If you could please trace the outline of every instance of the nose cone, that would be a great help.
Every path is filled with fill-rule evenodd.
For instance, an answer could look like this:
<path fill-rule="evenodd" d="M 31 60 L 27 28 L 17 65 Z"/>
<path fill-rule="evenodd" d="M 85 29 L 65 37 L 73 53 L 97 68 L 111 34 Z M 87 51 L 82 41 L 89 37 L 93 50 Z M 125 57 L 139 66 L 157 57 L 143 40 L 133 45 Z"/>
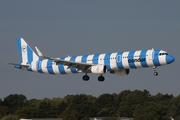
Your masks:
<path fill-rule="evenodd" d="M 173 62 L 174 62 L 175 58 L 173 56 L 169 55 L 168 56 L 167 54 L 166 59 L 167 64 L 169 64 Z"/>

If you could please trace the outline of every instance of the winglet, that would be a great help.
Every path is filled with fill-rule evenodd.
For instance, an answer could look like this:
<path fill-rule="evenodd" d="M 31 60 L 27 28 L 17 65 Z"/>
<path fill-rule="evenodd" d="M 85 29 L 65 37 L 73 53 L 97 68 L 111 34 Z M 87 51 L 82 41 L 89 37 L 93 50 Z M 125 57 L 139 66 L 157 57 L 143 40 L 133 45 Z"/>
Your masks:
<path fill-rule="evenodd" d="M 35 46 L 35 48 L 37 52 L 39 57 L 46 59 L 52 59 L 50 57 L 44 56 L 40 50 Z"/>
<path fill-rule="evenodd" d="M 35 46 L 35 48 L 37 52 L 39 57 L 43 57 L 43 55 L 39 49 Z"/>

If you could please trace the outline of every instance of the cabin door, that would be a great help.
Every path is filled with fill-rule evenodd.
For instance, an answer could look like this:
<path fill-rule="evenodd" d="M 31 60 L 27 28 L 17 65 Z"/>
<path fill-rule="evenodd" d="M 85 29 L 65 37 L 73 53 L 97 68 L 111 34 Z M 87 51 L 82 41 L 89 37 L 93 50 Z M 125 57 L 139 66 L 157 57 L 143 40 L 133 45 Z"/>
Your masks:
<path fill-rule="evenodd" d="M 150 50 L 149 51 L 148 55 L 149 59 L 149 60 L 153 60 L 154 58 L 154 49 Z"/>

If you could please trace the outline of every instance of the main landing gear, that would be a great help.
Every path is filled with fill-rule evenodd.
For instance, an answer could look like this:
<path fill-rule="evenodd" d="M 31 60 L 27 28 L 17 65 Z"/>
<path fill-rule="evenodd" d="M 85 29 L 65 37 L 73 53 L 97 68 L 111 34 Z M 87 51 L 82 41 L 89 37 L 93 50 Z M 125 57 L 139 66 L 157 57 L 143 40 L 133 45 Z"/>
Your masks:
<path fill-rule="evenodd" d="M 98 81 L 103 82 L 105 79 L 102 75 L 98 77 Z"/>
<path fill-rule="evenodd" d="M 82 78 L 84 81 L 88 81 L 90 78 L 87 74 L 82 77 Z M 105 77 L 101 75 L 101 76 L 98 77 L 98 81 L 103 82 L 105 79 Z"/>
<path fill-rule="evenodd" d="M 88 81 L 90 78 L 87 74 L 82 77 L 82 78 L 84 81 Z"/>
<path fill-rule="evenodd" d="M 154 76 L 157 76 L 158 74 L 158 72 L 156 72 L 156 67 L 157 66 L 153 67 L 154 72 Z"/>

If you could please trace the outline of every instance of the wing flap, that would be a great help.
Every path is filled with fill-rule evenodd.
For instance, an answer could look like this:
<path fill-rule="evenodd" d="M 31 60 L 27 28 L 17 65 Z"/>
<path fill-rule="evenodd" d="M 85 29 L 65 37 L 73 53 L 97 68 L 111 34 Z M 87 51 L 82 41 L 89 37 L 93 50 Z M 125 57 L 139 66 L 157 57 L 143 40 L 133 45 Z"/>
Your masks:
<path fill-rule="evenodd" d="M 86 70 L 93 65 L 95 64 L 86 63 L 76 62 L 75 62 L 64 60 L 60 60 L 56 58 L 51 58 L 51 60 L 53 60 L 57 65 L 60 64 L 68 66 L 68 68 L 75 68 L 79 70 Z"/>

